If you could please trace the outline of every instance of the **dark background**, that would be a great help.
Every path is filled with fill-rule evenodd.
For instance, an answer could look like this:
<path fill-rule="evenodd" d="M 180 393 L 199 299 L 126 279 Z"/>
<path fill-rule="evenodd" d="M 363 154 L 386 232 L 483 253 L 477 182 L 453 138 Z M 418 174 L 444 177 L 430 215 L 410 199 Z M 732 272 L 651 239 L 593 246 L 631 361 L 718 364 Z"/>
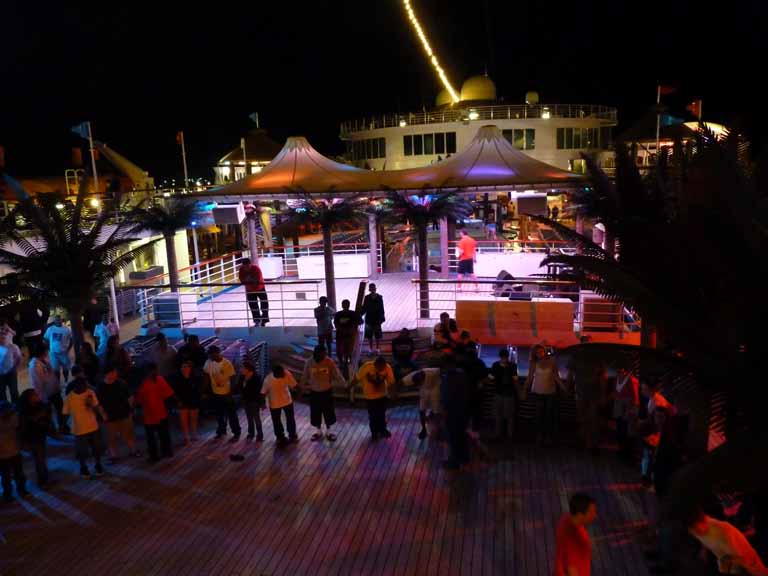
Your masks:
<path fill-rule="evenodd" d="M 250 124 L 248 114 L 258 110 L 262 126 L 280 143 L 289 135 L 305 135 L 321 152 L 331 155 L 344 149 L 338 137 L 339 121 L 376 113 L 415 110 L 432 104 L 440 86 L 409 26 L 400 0 L 202 2 L 173 5 L 163 2 L 3 2 L 0 33 L 0 145 L 5 145 L 7 170 L 18 175 L 56 175 L 68 165 L 71 146 L 79 142 L 69 128 L 90 119 L 96 136 L 159 178 L 181 172 L 175 133 L 184 129 L 192 175 L 212 179 L 210 168 L 217 158 L 235 146 Z M 766 2 L 669 0 L 662 2 L 533 2 L 502 0 L 413 0 L 413 6 L 456 90 L 467 76 L 488 71 L 508 103 L 521 103 L 526 90 L 538 90 L 544 103 L 591 103 L 618 106 L 621 127 L 628 125 L 655 103 L 657 82 L 678 85 L 678 93 L 664 99 L 674 112 L 684 113 L 684 104 L 701 97 L 705 120 L 737 124 L 760 148 L 766 124 L 761 90 L 766 69 Z"/>

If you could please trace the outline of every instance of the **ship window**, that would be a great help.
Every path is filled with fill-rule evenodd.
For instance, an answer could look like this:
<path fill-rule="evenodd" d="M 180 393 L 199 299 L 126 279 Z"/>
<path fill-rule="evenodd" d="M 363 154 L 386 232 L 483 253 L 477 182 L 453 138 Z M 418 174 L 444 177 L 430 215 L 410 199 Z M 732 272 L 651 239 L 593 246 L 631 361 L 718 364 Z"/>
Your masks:
<path fill-rule="evenodd" d="M 582 148 L 581 128 L 574 128 L 573 131 L 573 147 L 577 149 Z"/>
<path fill-rule="evenodd" d="M 573 128 L 565 128 L 565 149 L 569 149 L 573 148 Z"/>
<path fill-rule="evenodd" d="M 535 129 L 525 129 L 525 150 L 531 150 L 535 149 Z"/>
<path fill-rule="evenodd" d="M 502 136 L 511 144 L 513 144 L 513 130 L 509 129 L 503 129 L 502 132 Z"/>
<path fill-rule="evenodd" d="M 372 147 L 373 141 L 372 139 L 368 139 L 365 141 L 366 147 L 366 159 L 369 159 L 374 157 L 373 151 Z"/>
<path fill-rule="evenodd" d="M 414 155 L 423 155 L 423 136 L 419 134 L 413 136 L 413 143 Z"/>
<path fill-rule="evenodd" d="M 409 156 L 413 155 L 413 137 L 410 135 L 406 135 L 403 137 L 404 155 Z"/>
<path fill-rule="evenodd" d="M 424 155 L 430 155 L 434 154 L 434 141 L 433 134 L 424 134 Z"/>
<path fill-rule="evenodd" d="M 386 158 L 386 142 L 385 138 L 380 138 L 378 139 L 379 145 L 379 158 Z"/>
<path fill-rule="evenodd" d="M 565 149 L 565 128 L 557 128 L 556 141 L 556 145 L 557 149 Z"/>
<path fill-rule="evenodd" d="M 445 133 L 437 133 L 434 135 L 435 139 L 435 154 L 445 154 Z"/>
<path fill-rule="evenodd" d="M 452 153 L 456 153 L 456 132 L 448 132 L 445 134 L 446 138 L 446 152 L 450 154 Z"/>

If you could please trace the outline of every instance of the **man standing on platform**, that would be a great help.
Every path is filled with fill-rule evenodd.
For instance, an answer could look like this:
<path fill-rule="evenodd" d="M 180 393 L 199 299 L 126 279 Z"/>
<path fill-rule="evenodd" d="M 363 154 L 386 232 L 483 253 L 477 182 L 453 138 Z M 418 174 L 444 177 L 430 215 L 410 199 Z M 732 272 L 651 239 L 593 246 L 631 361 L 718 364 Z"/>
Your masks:
<path fill-rule="evenodd" d="M 474 262 L 476 258 L 477 242 L 472 237 L 468 235 L 465 229 L 460 229 L 460 235 L 461 237 L 458 243 L 459 252 L 458 277 L 460 281 L 464 276 L 468 276 L 474 280 L 476 277 L 474 271 Z"/>
<path fill-rule="evenodd" d="M 251 263 L 250 258 L 243 258 L 238 273 L 240 282 L 245 285 L 246 296 L 253 318 L 255 326 L 265 326 L 269 321 L 269 307 L 267 294 L 262 272 L 257 265 Z"/>
<path fill-rule="evenodd" d="M 585 526 L 591 524 L 596 518 L 595 500 L 587 494 L 576 493 L 569 499 L 569 513 L 564 514 L 558 522 L 556 533 L 556 541 L 555 576 L 589 576 L 591 572 L 591 542 Z"/>
<path fill-rule="evenodd" d="M 332 347 L 333 335 L 333 323 L 335 311 L 332 307 L 328 306 L 328 300 L 326 296 L 319 297 L 319 306 L 314 309 L 314 315 L 317 324 L 318 344 L 324 346 L 330 355 Z"/>
<path fill-rule="evenodd" d="M 336 351 L 340 364 L 342 372 L 348 378 L 348 367 L 351 360 L 354 346 L 358 331 L 358 326 L 363 322 L 360 316 L 356 311 L 350 310 L 350 301 L 346 299 L 342 301 L 342 310 L 338 312 L 334 315 L 333 322 L 336 329 Z"/>
<path fill-rule="evenodd" d="M 369 286 L 369 294 L 365 296 L 362 306 L 362 313 L 365 319 L 365 337 L 369 342 L 369 350 L 371 354 L 380 354 L 380 342 L 382 338 L 382 325 L 385 321 L 385 314 L 382 295 L 377 293 L 375 284 L 371 283 Z M 376 345 L 374 350 L 374 341 L 375 339 Z"/>

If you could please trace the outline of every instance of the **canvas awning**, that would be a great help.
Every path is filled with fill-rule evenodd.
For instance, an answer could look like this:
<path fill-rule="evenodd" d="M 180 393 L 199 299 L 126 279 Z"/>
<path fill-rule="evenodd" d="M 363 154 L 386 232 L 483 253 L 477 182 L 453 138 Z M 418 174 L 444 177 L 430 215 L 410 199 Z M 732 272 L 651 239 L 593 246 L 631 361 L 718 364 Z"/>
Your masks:
<path fill-rule="evenodd" d="M 290 137 L 281 151 L 262 171 L 231 184 L 188 196 L 221 201 L 230 201 L 291 198 L 301 193 L 346 195 L 360 193 L 380 195 L 392 190 L 411 192 L 443 190 L 474 192 L 496 189 L 501 190 L 540 188 L 561 189 L 581 185 L 585 180 L 584 176 L 559 169 L 537 160 L 514 148 L 502 135 L 498 127 L 492 125 L 481 127 L 472 142 L 461 152 L 447 159 L 424 167 L 402 170 L 370 171 L 333 161 L 319 153 L 302 137 Z"/>

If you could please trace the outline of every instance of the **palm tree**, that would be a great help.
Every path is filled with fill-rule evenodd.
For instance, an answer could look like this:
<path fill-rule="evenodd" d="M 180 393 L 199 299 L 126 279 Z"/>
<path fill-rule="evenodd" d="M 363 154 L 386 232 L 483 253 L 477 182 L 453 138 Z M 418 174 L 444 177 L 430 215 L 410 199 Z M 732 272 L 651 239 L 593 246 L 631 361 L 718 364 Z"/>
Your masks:
<path fill-rule="evenodd" d="M 197 208 L 193 202 L 175 200 L 165 205 L 161 204 L 156 204 L 148 208 L 137 207 L 129 217 L 134 223 L 132 232 L 150 231 L 162 234 L 165 241 L 171 292 L 177 292 L 180 285 L 175 244 L 175 235 L 177 231 L 188 228 Z"/>
<path fill-rule="evenodd" d="M 318 198 L 302 191 L 300 198 L 294 207 L 290 218 L 296 223 L 303 223 L 310 222 L 320 225 L 322 232 L 325 272 L 326 290 L 329 306 L 336 308 L 335 272 L 333 256 L 333 249 L 332 234 L 334 229 L 351 227 L 363 220 L 365 216 L 364 209 L 368 203 L 367 199 L 361 198 L 357 195 L 344 198 L 336 198 L 330 193 L 324 198 Z"/>
<path fill-rule="evenodd" d="M 471 214 L 472 208 L 469 202 L 450 192 L 434 194 L 414 195 L 393 191 L 388 194 L 390 216 L 392 220 L 399 222 L 411 222 L 417 233 L 420 289 L 419 304 L 421 318 L 429 318 L 428 254 L 428 226 L 434 220 L 445 218 L 456 220 L 465 218 Z"/>
<path fill-rule="evenodd" d="M 767 321 L 762 279 L 768 275 L 768 260 L 763 253 L 768 242 L 768 159 L 764 156 L 755 166 L 745 159 L 743 143 L 735 131 L 720 139 L 702 126 L 693 151 L 685 151 L 678 142 L 672 154 L 661 154 L 654 173 L 643 179 L 625 147 L 617 144 L 615 184 L 611 182 L 592 162 L 588 162 L 593 186 L 591 194 L 578 198 L 579 209 L 602 220 L 612 229 L 618 246 L 616 259 L 577 233 L 545 219 L 540 219 L 583 247 L 583 255 L 552 255 L 543 264 L 559 264 L 570 270 L 560 275 L 639 312 L 644 323 L 656 329 L 661 347 L 683 358 L 700 387 L 727 393 L 730 414 L 739 415 L 731 424 L 746 432 L 732 434 L 725 444 L 683 471 L 672 492 L 674 499 L 689 500 L 725 481 L 733 488 L 747 488 L 751 482 L 765 490 L 768 482 L 764 456 L 757 456 L 758 447 L 765 447 L 764 409 L 767 391 L 754 380 L 764 370 L 762 329 Z M 727 236 L 716 233 L 726 225 Z"/>
<path fill-rule="evenodd" d="M 2 176 L 15 192 L 19 202 L 0 223 L 1 235 L 5 240 L 0 246 L 0 263 L 9 266 L 13 271 L 0 279 L 0 294 L 9 295 L 38 300 L 67 311 L 71 319 L 75 348 L 78 353 L 84 337 L 82 314 L 88 303 L 121 271 L 137 258 L 153 250 L 153 242 L 126 252 L 129 243 L 136 240 L 131 235 L 132 222 L 126 219 L 116 223 L 111 221 L 112 212 L 105 210 L 98 213 L 86 205 L 87 183 L 83 178 L 75 203 L 64 203 L 62 198 L 50 194 L 40 195 L 34 201 L 20 184 L 8 175 Z"/>

